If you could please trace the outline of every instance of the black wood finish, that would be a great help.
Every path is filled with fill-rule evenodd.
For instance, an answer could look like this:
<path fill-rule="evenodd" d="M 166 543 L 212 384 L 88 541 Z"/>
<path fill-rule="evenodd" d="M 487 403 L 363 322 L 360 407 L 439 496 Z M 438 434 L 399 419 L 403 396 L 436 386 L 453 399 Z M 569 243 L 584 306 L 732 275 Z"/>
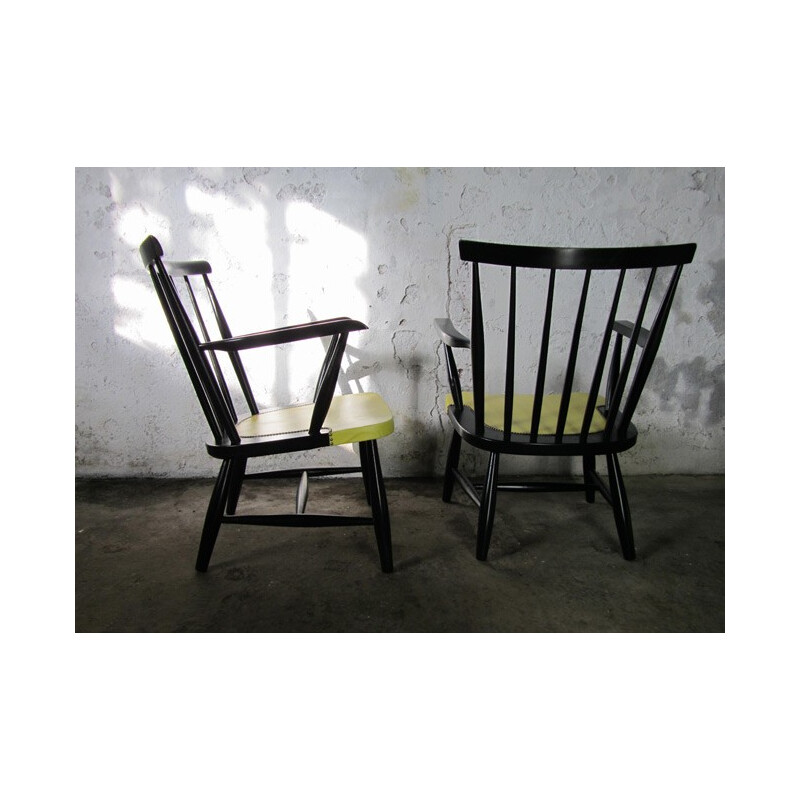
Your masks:
<path fill-rule="evenodd" d="M 594 503 L 595 499 L 595 487 L 593 483 L 592 476 L 596 470 L 596 457 L 592 454 L 587 454 L 582 457 L 585 491 L 585 495 L 587 503 Z"/>
<path fill-rule="evenodd" d="M 475 433 L 482 437 L 484 433 L 484 379 L 485 355 L 481 290 L 479 265 L 476 261 L 473 265 L 472 277 L 473 275 L 472 332 L 470 348 L 473 373 L 475 377 L 473 389 L 473 400 L 475 411 Z"/>
<path fill-rule="evenodd" d="M 267 331 L 203 343 L 199 345 L 201 350 L 219 350 L 229 352 L 234 352 L 271 345 L 279 345 L 314 338 L 320 338 L 333 335 L 339 335 L 358 330 L 366 330 L 367 326 L 363 323 L 347 318 L 336 318 L 328 320 L 324 320 Z"/>
<path fill-rule="evenodd" d="M 587 443 L 594 409 L 597 404 L 602 377 L 606 362 L 608 349 L 612 331 L 617 329 L 618 324 L 626 325 L 631 323 L 615 323 L 615 319 L 624 281 L 626 270 L 622 269 L 619 274 L 614 294 L 607 318 L 607 322 L 599 350 L 599 354 L 592 381 L 581 431 L 581 443 Z M 587 502 L 593 502 L 594 494 L 587 489 Z M 615 376 L 610 382 L 610 386 L 614 386 Z M 617 367 L 617 377 L 619 371 Z"/>
<path fill-rule="evenodd" d="M 231 458 L 222 461 L 218 475 L 207 510 L 195 567 L 198 572 L 205 572 L 208 568 L 210 560 L 222 522 L 224 506 L 229 485 L 229 479 L 231 463 Z"/>
<path fill-rule="evenodd" d="M 329 447 L 331 437 L 323 425 L 332 401 L 349 333 L 367 328 L 366 324 L 343 316 L 234 337 L 209 278 L 212 271 L 208 261 L 165 261 L 159 240 L 149 235 L 140 245 L 140 256 L 149 273 L 213 438 L 205 444 L 208 454 L 222 461 L 207 510 L 196 561 L 196 570 L 207 571 L 221 524 L 291 527 L 375 526 L 381 570 L 388 573 L 393 570 L 389 514 L 376 441 L 360 442 L 361 462 L 358 467 L 279 470 L 246 473 L 249 458 Z M 309 339 L 331 337 L 314 392 L 309 430 L 243 440 L 236 427 L 241 418 L 260 413 L 240 355 L 241 351 L 268 346 L 285 345 Z M 310 478 L 361 472 L 371 513 L 367 516 L 312 514 L 306 512 Z M 299 478 L 294 514 L 236 514 L 243 482 Z M 234 398 L 216 354 L 226 353 L 248 412 L 238 416 Z M 209 320 L 203 314 L 199 295 L 204 294 L 211 311 Z M 212 336 L 212 322 L 216 333 Z"/>
<path fill-rule="evenodd" d="M 451 435 L 451 441 L 448 453 L 445 471 L 443 493 L 442 498 L 444 502 L 450 502 L 451 500 L 455 477 L 458 467 L 461 449 L 462 438 L 454 431 Z"/>
<path fill-rule="evenodd" d="M 479 519 L 476 549 L 476 556 L 478 560 L 486 561 L 492 532 L 498 488 L 499 462 L 500 454 L 496 451 L 490 451 L 486 479 L 484 486 L 479 508 Z"/>
<path fill-rule="evenodd" d="M 514 391 L 514 376 L 516 341 L 515 333 L 516 325 L 516 282 L 517 272 L 516 267 L 512 267 L 510 274 L 509 304 L 506 350 L 505 381 L 504 426 L 504 439 L 509 440 L 512 424 L 512 418 Z"/>
<path fill-rule="evenodd" d="M 246 469 L 246 459 L 240 458 L 232 460 L 231 475 L 231 484 L 228 493 L 226 508 L 226 514 L 231 515 L 235 514 L 243 482 L 244 482 Z"/>
<path fill-rule="evenodd" d="M 618 534 L 623 555 L 626 560 L 635 560 L 635 551 L 632 526 L 627 495 L 623 481 L 617 453 L 611 451 L 607 456 L 607 461 L 611 500 L 616 522 Z"/>
<path fill-rule="evenodd" d="M 373 512 L 373 523 L 382 572 L 389 573 L 393 571 L 393 563 L 390 522 L 388 506 L 376 440 L 360 442 L 360 452 L 367 490 L 369 495 L 369 504 Z"/>
<path fill-rule="evenodd" d="M 498 491 L 583 491 L 587 502 L 593 503 L 598 492 L 612 507 L 623 556 L 628 560 L 635 558 L 632 522 L 618 455 L 636 444 L 638 433 L 631 420 L 658 351 L 683 266 L 693 260 L 696 244 L 614 248 L 553 248 L 461 240 L 458 247 L 462 259 L 472 263 L 472 311 L 469 337 L 459 332 L 448 318 L 434 320 L 443 346 L 452 402 L 447 411 L 453 428 L 445 470 L 442 500 L 449 503 L 456 482 L 479 508 L 476 556 L 481 560 L 487 559 Z M 583 481 L 501 483 L 498 473 L 501 453 L 535 456 L 574 456 L 582 459 Z M 505 330 L 505 355 L 487 352 L 481 273 L 485 270 L 501 271 L 508 276 L 509 298 L 506 320 L 500 321 L 493 310 L 492 328 Z M 520 270 L 543 271 L 547 288 L 540 304 L 539 341 L 533 343 L 534 363 L 520 362 L 522 348 L 517 344 L 518 320 L 532 316 L 535 298 L 526 293 L 520 282 Z M 488 453 L 487 475 L 483 484 L 472 481 L 458 469 L 462 441 Z M 511 430 L 515 394 L 532 394 L 530 427 L 527 431 Z M 552 345 L 557 308 L 570 308 L 568 350 L 563 356 Z M 466 403 L 454 350 L 470 348 L 471 399 Z M 579 426 L 567 428 L 571 397 L 576 391 L 589 397 Z M 563 300 L 561 274 L 566 271 L 582 273 L 581 288 L 558 306 L 556 298 Z M 546 394 L 555 394 L 558 405 L 554 430 L 541 431 Z M 504 378 L 499 388 L 487 386 L 486 366 L 496 363 L 504 364 Z M 487 421 L 487 398 L 494 393 L 502 394 L 502 417 Z M 595 279 L 613 273 L 608 291 L 591 292 Z M 635 307 L 630 320 L 617 318 L 624 296 Z M 608 472 L 608 486 L 596 470 L 596 456 L 605 456 Z M 603 429 L 591 431 L 597 412 L 603 417 Z M 521 388 L 519 375 L 530 375 L 530 382 Z M 580 356 L 588 362 L 588 369 L 578 370 Z M 560 376 L 557 388 L 549 386 Z M 605 385 L 605 400 L 599 395 Z M 649 328 L 643 323 L 651 315 Z"/>
<path fill-rule="evenodd" d="M 462 260 L 474 263 L 553 269 L 593 269 L 652 268 L 691 263 L 697 244 L 664 245 L 618 248 L 587 248 L 545 247 L 459 240 L 459 253 Z"/>
<path fill-rule="evenodd" d="M 544 394 L 544 388 L 552 315 L 555 281 L 555 270 L 550 270 L 547 299 L 545 309 L 539 361 L 538 362 L 530 431 L 530 439 L 531 443 L 537 442 L 541 416 L 542 405 Z"/>

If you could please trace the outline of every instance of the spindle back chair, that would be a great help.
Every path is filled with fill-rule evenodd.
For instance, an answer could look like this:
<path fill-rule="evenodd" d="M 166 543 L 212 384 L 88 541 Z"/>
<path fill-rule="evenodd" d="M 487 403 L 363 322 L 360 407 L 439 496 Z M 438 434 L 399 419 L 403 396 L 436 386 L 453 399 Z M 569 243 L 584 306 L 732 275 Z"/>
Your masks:
<path fill-rule="evenodd" d="M 140 244 L 140 256 L 150 276 L 212 435 L 206 446 L 207 453 L 222 462 L 208 507 L 195 567 L 200 573 L 207 570 L 221 524 L 319 527 L 373 525 L 383 572 L 393 571 L 389 514 L 376 440 L 392 433 L 394 426 L 392 413 L 381 397 L 374 393 L 335 395 L 336 384 L 349 333 L 366 329 L 366 324 L 343 316 L 234 337 L 210 281 L 211 267 L 207 261 L 163 261 L 163 249 L 155 237 L 149 236 Z M 331 336 L 312 398 L 305 404 L 260 410 L 240 356 L 241 351 Z M 309 477 L 361 473 L 372 516 L 353 516 L 306 513 Z M 324 467 L 246 473 L 248 459 L 346 444 L 358 444 L 360 460 L 359 467 Z M 243 481 L 289 478 L 299 478 L 295 514 L 235 514 Z M 247 411 L 240 414 L 216 353 L 227 353 Z M 211 338 L 212 321 L 219 337 Z M 202 307 L 211 308 L 210 320 Z"/>
<path fill-rule="evenodd" d="M 683 266 L 693 260 L 696 244 L 616 248 L 559 248 L 500 244 L 463 240 L 458 243 L 461 259 L 471 263 L 471 336 L 460 333 L 448 317 L 435 320 L 444 348 L 450 392 L 446 404 L 453 431 L 445 468 L 443 501 L 450 502 L 455 481 L 479 508 L 476 555 L 479 560 L 487 559 L 498 491 L 585 491 L 587 502 L 593 502 L 596 490 L 611 504 L 624 559 L 636 558 L 629 506 L 617 454 L 633 447 L 638 435 L 632 420 L 661 341 Z M 533 481 L 499 484 L 500 454 L 582 457 L 583 482 Z M 493 308 L 491 325 L 485 320 L 482 281 L 484 266 L 489 274 L 503 271 L 508 282 L 508 306 L 504 315 Z M 474 483 L 458 468 L 462 441 L 489 453 L 485 483 Z M 463 348 L 470 350 L 472 390 L 464 391 L 453 350 Z M 505 327 L 505 358 L 499 358 L 487 344 L 488 332 Z M 539 292 L 519 292 L 519 282 L 530 273 L 538 274 Z M 557 294 L 573 289 L 562 315 L 555 314 Z M 609 486 L 596 470 L 596 456 L 606 456 Z M 499 387 L 489 386 L 495 364 L 505 365 Z M 623 294 L 633 320 L 619 319 Z M 556 324 L 568 348 L 554 347 Z M 521 342 L 517 335 L 527 322 L 532 338 Z"/>

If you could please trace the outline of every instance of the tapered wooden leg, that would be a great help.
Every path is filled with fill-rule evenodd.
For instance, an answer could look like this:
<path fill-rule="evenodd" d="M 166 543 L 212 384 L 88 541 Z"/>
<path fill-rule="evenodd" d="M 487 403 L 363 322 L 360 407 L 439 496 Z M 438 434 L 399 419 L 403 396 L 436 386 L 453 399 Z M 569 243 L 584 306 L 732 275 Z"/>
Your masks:
<path fill-rule="evenodd" d="M 454 431 L 453 431 L 444 474 L 443 501 L 449 503 L 451 500 L 455 478 L 453 474 L 453 470 L 458 468 L 461 449 L 461 437 Z"/>
<path fill-rule="evenodd" d="M 476 554 L 477 560 L 486 561 L 492 532 L 496 502 L 499 466 L 499 453 L 491 452 L 489 458 L 486 479 L 480 506 Z"/>
<path fill-rule="evenodd" d="M 358 442 L 359 446 L 359 451 L 360 461 L 362 468 L 362 475 L 367 503 L 372 507 L 372 494 L 370 484 L 369 470 L 364 466 L 368 463 L 367 442 Z"/>
<path fill-rule="evenodd" d="M 374 528 L 379 554 L 381 568 L 384 573 L 391 573 L 393 569 L 393 561 L 390 523 L 388 505 L 378 451 L 377 442 L 374 440 L 364 443 L 365 447 L 361 448 L 362 465 L 373 514 Z"/>
<path fill-rule="evenodd" d="M 227 494 L 227 504 L 226 511 L 227 515 L 231 515 L 235 514 L 245 473 L 247 460 L 245 459 L 234 459 L 231 466 L 230 477 L 230 488 Z"/>
<path fill-rule="evenodd" d="M 617 453 L 609 453 L 607 457 L 610 490 L 617 529 L 623 556 L 627 560 L 633 560 L 636 558 L 630 510 L 619 464 Z"/>
<path fill-rule="evenodd" d="M 596 468 L 596 461 L 594 455 L 583 455 L 583 468 L 584 482 L 587 486 L 585 493 L 587 503 L 594 503 L 595 499 L 595 489 L 591 486 L 588 485 L 593 481 L 592 474 Z"/>
<path fill-rule="evenodd" d="M 207 570 L 220 527 L 227 494 L 229 489 L 231 468 L 231 460 L 223 460 L 214 488 L 207 511 L 196 562 L 196 570 L 203 573 Z"/>

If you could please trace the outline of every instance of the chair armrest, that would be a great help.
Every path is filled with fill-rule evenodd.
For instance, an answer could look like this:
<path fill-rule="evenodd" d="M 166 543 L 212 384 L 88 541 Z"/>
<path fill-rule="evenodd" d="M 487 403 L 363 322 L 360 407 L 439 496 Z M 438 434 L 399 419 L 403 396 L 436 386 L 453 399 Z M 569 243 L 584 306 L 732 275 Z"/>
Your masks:
<path fill-rule="evenodd" d="M 635 327 L 633 322 L 622 320 L 614 321 L 613 330 L 618 333 L 632 339 Z M 645 347 L 648 341 L 650 335 L 650 331 L 643 327 L 640 330 L 636 343 L 638 346 Z"/>
<path fill-rule="evenodd" d="M 606 390 L 607 403 L 611 403 L 617 392 L 622 358 L 622 336 L 633 340 L 636 325 L 628 320 L 616 320 L 612 327 L 617 334 L 616 340 L 613 346 L 607 379 Z M 638 335 L 634 344 L 643 348 L 647 345 L 650 335 L 650 331 L 644 327 L 640 327 Z"/>
<path fill-rule="evenodd" d="M 271 345 L 279 345 L 313 338 L 334 337 L 331 342 L 318 379 L 314 400 L 314 407 L 308 431 L 310 435 L 319 434 L 331 403 L 336 384 L 336 376 L 340 369 L 349 332 L 368 329 L 364 323 L 350 318 L 340 317 L 266 331 L 242 336 L 232 337 L 200 344 L 200 349 L 233 352 Z"/>
<path fill-rule="evenodd" d="M 164 261 L 163 263 L 169 275 L 173 277 L 203 275 L 207 275 L 211 273 L 211 267 L 208 261 Z"/>
<path fill-rule="evenodd" d="M 441 339 L 447 346 L 452 347 L 466 348 L 470 346 L 470 339 L 457 331 L 449 318 L 438 318 L 433 321 L 439 333 Z"/>
<path fill-rule="evenodd" d="M 458 370 L 452 348 L 470 348 L 470 339 L 457 331 L 449 318 L 438 318 L 433 321 L 445 346 L 445 360 L 449 385 L 456 410 L 460 414 L 463 409 L 462 392 Z"/>
<path fill-rule="evenodd" d="M 314 338 L 318 338 L 368 329 L 364 323 L 348 318 L 344 317 L 318 321 L 261 332 L 217 340 L 199 344 L 201 350 L 217 350 L 229 352 L 251 349 L 264 346 L 277 345 Z"/>

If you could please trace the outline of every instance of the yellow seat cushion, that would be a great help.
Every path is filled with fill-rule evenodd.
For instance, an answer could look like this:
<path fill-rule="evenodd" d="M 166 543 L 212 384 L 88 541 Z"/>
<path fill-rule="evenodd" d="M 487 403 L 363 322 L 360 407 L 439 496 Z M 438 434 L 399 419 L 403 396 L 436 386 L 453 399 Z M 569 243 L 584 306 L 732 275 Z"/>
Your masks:
<path fill-rule="evenodd" d="M 511 433 L 530 434 L 534 395 L 514 395 L 512 415 Z M 564 435 L 581 433 L 588 397 L 588 393 L 573 393 L 570 397 L 570 403 L 564 429 Z M 538 433 L 542 435 L 555 435 L 562 395 L 544 395 Z M 489 427 L 502 431 L 504 427 L 504 413 L 505 395 L 485 395 L 485 424 Z M 606 420 L 595 408 L 589 430 L 590 434 L 605 430 Z M 472 392 L 463 392 L 464 405 L 474 410 L 474 396 Z M 605 398 L 599 396 L 595 405 L 605 405 Z M 446 406 L 453 405 L 452 395 L 447 395 Z"/>
<path fill-rule="evenodd" d="M 334 395 L 323 426 L 323 432 L 329 432 L 331 445 L 337 445 L 377 439 L 391 434 L 395 428 L 392 413 L 379 394 L 372 393 Z M 266 411 L 243 419 L 235 426 L 243 439 L 286 435 L 307 432 L 310 423 L 314 404 L 304 404 Z"/>

